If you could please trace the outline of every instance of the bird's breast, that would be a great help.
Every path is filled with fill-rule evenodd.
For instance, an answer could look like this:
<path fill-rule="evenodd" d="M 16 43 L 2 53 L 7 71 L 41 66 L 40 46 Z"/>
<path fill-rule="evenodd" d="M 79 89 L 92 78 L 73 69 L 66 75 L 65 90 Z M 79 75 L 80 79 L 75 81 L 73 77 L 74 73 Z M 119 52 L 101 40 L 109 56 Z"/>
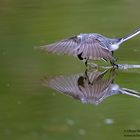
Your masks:
<path fill-rule="evenodd" d="M 110 51 L 114 51 L 118 49 L 119 47 L 119 45 L 117 44 L 111 44 L 110 47 Z"/>

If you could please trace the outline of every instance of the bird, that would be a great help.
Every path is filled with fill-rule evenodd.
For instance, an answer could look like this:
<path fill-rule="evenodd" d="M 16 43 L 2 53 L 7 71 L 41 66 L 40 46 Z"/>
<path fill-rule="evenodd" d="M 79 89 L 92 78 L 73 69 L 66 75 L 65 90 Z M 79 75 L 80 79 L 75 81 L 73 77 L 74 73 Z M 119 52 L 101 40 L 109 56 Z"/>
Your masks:
<path fill-rule="evenodd" d="M 43 45 L 39 47 L 41 50 L 46 51 L 50 53 L 61 54 L 65 54 L 74 56 L 79 58 L 79 59 L 84 61 L 86 66 L 87 66 L 88 62 L 88 60 L 100 60 L 109 61 L 112 66 L 114 67 L 118 67 L 118 65 L 116 63 L 117 59 L 113 57 L 113 52 L 117 50 L 122 43 L 130 39 L 139 34 L 140 34 L 140 28 L 138 29 L 124 37 L 118 38 L 109 38 L 97 33 L 80 33 L 79 35 L 75 35 L 67 38 L 47 45 Z"/>
<path fill-rule="evenodd" d="M 85 72 L 71 75 L 68 76 L 64 75 L 56 76 L 53 78 L 44 78 L 42 81 L 44 86 L 50 87 L 51 88 L 65 95 L 74 98 L 72 99 L 80 100 L 81 103 L 86 103 L 98 105 L 100 103 L 106 98 L 113 95 L 118 94 L 124 94 L 135 97 L 140 98 L 140 93 L 134 90 L 121 87 L 116 83 L 114 82 L 116 74 L 116 72 L 114 68 L 110 69 L 107 69 L 103 71 L 100 71 L 96 69 L 89 70 L 85 70 Z"/>

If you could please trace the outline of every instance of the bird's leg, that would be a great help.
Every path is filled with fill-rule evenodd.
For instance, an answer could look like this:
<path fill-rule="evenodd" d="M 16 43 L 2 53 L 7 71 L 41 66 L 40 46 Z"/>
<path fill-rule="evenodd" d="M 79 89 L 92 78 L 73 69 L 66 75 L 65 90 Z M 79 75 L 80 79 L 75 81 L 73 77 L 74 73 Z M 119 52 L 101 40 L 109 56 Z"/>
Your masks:
<path fill-rule="evenodd" d="M 87 66 L 88 62 L 88 58 L 87 60 L 86 58 L 85 63 L 86 68 L 88 65 Z"/>
<path fill-rule="evenodd" d="M 114 51 L 110 51 L 112 52 L 112 57 L 114 53 Z"/>
<path fill-rule="evenodd" d="M 119 65 L 118 67 L 118 63 L 117 65 L 114 61 L 112 62 L 111 60 L 110 62 L 113 67 L 113 68 L 117 68 L 118 69 Z"/>
<path fill-rule="evenodd" d="M 119 67 L 118 64 L 114 63 L 118 60 L 116 58 L 114 61 L 110 61 L 110 62 L 113 67 L 114 68 L 118 68 Z M 114 53 L 114 52 L 113 50 L 112 53 L 112 57 Z"/>
<path fill-rule="evenodd" d="M 88 81 L 88 84 L 91 84 L 89 77 L 87 71 L 88 73 L 88 69 L 86 69 L 85 72 L 85 79 L 89 80 Z"/>

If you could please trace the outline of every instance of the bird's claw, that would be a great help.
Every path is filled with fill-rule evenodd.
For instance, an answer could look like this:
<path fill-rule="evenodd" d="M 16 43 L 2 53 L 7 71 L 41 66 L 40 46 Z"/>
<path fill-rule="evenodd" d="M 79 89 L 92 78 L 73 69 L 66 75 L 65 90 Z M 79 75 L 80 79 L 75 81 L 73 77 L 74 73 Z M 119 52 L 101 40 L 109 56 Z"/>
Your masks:
<path fill-rule="evenodd" d="M 113 63 L 113 65 L 112 65 L 114 69 L 118 69 L 119 68 L 118 64 Z"/>

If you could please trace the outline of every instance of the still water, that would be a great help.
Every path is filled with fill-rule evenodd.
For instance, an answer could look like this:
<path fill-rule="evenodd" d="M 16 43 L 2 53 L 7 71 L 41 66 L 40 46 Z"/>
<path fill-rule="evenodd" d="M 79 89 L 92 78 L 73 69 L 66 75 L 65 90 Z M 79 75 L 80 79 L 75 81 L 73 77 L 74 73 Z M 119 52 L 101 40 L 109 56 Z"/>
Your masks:
<path fill-rule="evenodd" d="M 61 0 L 57 1 L 53 0 L 12 0 L 0 0 L 0 84 L 0 139 L 5 140 L 58 140 L 97 139 L 125 139 L 127 134 L 136 134 L 135 131 L 140 130 L 140 111 L 139 106 L 140 102 L 139 98 L 122 94 L 116 94 L 104 99 L 98 105 L 90 104 L 83 104 L 79 101 L 65 96 L 57 91 L 45 86 L 44 87 L 43 79 L 50 79 L 62 75 L 66 77 L 79 74 L 85 74 L 85 68 L 84 64 L 76 58 L 69 56 L 60 56 L 43 53 L 33 48 L 38 46 L 53 42 L 67 37 L 73 35 L 81 33 L 96 32 L 111 37 L 121 37 L 131 32 L 140 26 L 140 21 L 139 16 L 140 10 L 139 6 L 140 2 L 136 0 L 121 0 L 116 1 L 110 0 Z M 120 49 L 115 52 L 115 56 L 118 60 L 119 64 L 140 65 L 140 36 L 138 36 L 121 45 Z M 115 74 L 111 72 L 112 79 L 108 79 L 108 81 L 112 80 L 121 88 L 133 90 L 140 92 L 140 69 L 132 68 L 130 69 L 120 69 L 115 72 Z M 110 64 L 96 61 L 98 64 L 106 66 Z M 136 132 L 139 139 L 140 132 Z M 79 89 L 83 89 L 83 85 L 82 85 Z M 133 130 L 133 132 L 128 131 Z"/>

